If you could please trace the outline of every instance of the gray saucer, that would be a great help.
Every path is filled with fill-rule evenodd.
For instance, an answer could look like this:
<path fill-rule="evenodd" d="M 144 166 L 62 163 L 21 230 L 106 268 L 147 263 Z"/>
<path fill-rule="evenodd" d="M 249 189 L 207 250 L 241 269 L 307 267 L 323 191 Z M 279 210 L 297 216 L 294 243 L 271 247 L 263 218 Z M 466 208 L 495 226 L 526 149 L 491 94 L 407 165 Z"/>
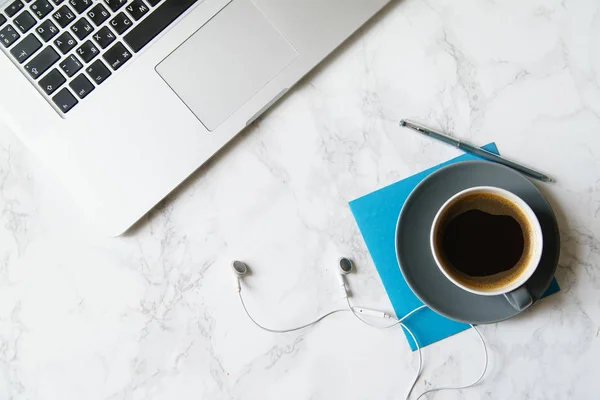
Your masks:
<path fill-rule="evenodd" d="M 542 257 L 538 268 L 526 284 L 534 302 L 540 299 L 552 281 L 557 265 L 560 250 L 558 226 L 553 210 L 539 190 L 526 178 L 508 167 L 485 161 L 467 161 L 449 165 L 431 174 L 416 187 L 407 199 L 399 215 L 396 231 L 396 254 L 401 271 L 408 285 L 419 299 L 433 310 L 451 319 L 463 322 L 480 324 L 498 322 L 512 317 L 520 313 L 511 306 L 503 296 L 484 296 L 472 294 L 457 287 L 440 272 L 432 256 L 429 244 L 429 236 L 432 222 L 436 213 L 445 201 L 459 191 L 476 186 L 495 186 L 511 191 L 528 203 L 535 213 L 541 225 L 544 240 Z"/>

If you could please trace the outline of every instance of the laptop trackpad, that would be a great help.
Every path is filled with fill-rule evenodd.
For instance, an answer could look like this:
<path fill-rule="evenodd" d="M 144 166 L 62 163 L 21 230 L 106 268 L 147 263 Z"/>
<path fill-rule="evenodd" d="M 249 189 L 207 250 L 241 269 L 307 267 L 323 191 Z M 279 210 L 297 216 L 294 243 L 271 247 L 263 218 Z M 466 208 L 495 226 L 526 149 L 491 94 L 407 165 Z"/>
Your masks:
<path fill-rule="evenodd" d="M 179 47 L 157 66 L 156 70 L 201 122 L 211 131 L 215 129 L 297 57 L 298 53 L 263 14 L 247 0 L 235 0 L 190 37 Z"/>

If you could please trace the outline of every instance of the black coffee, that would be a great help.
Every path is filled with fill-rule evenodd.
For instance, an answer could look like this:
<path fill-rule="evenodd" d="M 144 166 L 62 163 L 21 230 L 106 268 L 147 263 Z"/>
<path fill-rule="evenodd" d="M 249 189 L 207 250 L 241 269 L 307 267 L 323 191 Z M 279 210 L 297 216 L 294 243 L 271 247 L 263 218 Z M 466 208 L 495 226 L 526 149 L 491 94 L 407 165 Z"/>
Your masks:
<path fill-rule="evenodd" d="M 449 221 L 443 232 L 442 241 L 442 249 L 448 261 L 459 271 L 469 276 L 480 277 L 492 275 L 507 271 L 514 267 L 522 257 L 524 248 L 524 236 L 520 225 L 515 218 L 507 215 L 495 215 L 476 209 L 472 209 L 459 214 Z"/>
<path fill-rule="evenodd" d="M 487 290 L 505 286 L 519 277 L 526 268 L 532 255 L 532 229 L 525 214 L 515 203 L 495 193 L 484 192 L 470 194 L 458 198 L 446 208 L 440 216 L 434 232 L 434 248 L 445 271 L 462 284 L 480 290 Z"/>

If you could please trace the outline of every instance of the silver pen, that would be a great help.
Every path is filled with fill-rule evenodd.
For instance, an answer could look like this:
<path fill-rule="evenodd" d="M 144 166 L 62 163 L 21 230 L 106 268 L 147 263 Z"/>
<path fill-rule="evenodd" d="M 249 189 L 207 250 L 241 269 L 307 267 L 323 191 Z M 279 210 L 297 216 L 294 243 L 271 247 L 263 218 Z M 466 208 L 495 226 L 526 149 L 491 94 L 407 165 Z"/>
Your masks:
<path fill-rule="evenodd" d="M 400 120 L 400 126 L 412 129 L 420 133 L 446 143 L 456 147 L 468 153 L 470 153 L 487 160 L 507 166 L 533 178 L 546 182 L 554 182 L 551 178 L 541 173 L 505 158 L 486 150 L 453 138 L 453 137 L 447 135 L 433 130 L 413 122 L 405 120 Z"/>

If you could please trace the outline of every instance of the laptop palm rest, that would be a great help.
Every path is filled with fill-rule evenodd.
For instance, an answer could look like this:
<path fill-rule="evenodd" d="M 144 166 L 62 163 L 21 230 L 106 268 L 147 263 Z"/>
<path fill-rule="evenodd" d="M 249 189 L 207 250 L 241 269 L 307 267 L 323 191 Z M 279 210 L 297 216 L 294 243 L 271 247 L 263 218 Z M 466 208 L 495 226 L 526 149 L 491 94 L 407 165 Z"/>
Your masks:
<path fill-rule="evenodd" d="M 171 88 L 210 132 L 216 128 L 296 58 L 298 53 L 273 25 L 253 4 L 246 0 L 237 0 L 232 2 L 196 32 L 157 66 L 156 70 Z"/>

